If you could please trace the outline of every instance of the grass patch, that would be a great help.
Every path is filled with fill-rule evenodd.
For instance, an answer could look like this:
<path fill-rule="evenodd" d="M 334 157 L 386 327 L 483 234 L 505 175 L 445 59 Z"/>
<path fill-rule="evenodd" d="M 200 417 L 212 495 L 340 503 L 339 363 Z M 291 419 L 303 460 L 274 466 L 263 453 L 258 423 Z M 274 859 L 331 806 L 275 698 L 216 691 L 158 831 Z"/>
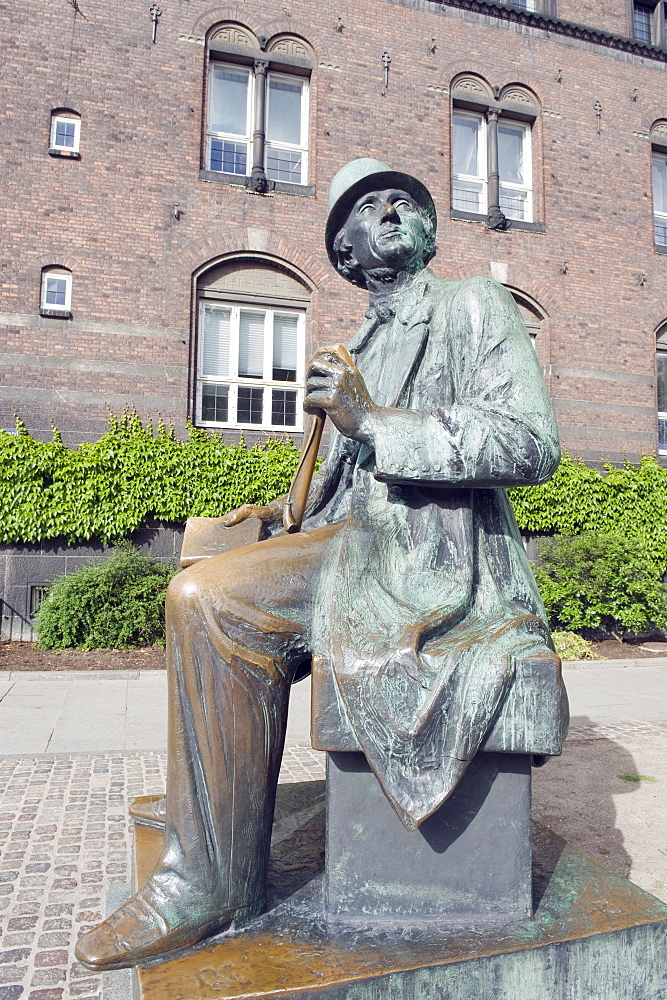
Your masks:
<path fill-rule="evenodd" d="M 617 777 L 621 780 L 631 783 L 638 783 L 642 782 L 653 783 L 657 781 L 655 777 L 638 774 L 638 773 L 629 772 L 627 773 L 619 774 Z"/>

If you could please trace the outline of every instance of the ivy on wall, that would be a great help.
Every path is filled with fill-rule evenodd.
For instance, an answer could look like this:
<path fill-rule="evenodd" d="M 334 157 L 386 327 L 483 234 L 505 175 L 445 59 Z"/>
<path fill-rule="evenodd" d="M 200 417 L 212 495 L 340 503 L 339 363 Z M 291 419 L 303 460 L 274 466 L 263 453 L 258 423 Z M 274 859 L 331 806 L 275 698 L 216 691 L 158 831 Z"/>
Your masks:
<path fill-rule="evenodd" d="M 218 516 L 245 503 L 265 504 L 287 491 L 300 455 L 292 443 L 271 439 L 247 449 L 243 443 L 227 445 L 219 435 L 190 427 L 187 440 L 176 440 L 172 428 L 144 426 L 136 413 L 125 413 L 119 417 L 111 415 L 108 430 L 98 441 L 75 448 L 65 447 L 56 428 L 51 442 L 39 442 L 29 435 L 19 419 L 16 436 L 0 430 L 0 543 L 35 542 L 64 535 L 70 543 L 98 538 L 104 543 L 124 538 L 151 518 L 182 523 L 190 516 Z"/>
<path fill-rule="evenodd" d="M 637 542 L 658 578 L 662 577 L 667 569 L 667 469 L 659 465 L 653 456 L 643 456 L 638 466 L 627 463 L 618 469 L 608 464 L 603 472 L 588 467 L 582 462 L 565 455 L 551 481 L 541 486 L 513 489 L 509 491 L 518 524 L 522 531 L 573 536 L 588 532 L 606 535 L 620 535 Z"/>

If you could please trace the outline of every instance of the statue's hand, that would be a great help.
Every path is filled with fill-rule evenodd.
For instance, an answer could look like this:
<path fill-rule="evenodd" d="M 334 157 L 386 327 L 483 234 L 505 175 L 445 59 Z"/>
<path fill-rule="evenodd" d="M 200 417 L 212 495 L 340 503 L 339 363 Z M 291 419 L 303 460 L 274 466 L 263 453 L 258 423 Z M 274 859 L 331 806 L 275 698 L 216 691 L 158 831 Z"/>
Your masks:
<path fill-rule="evenodd" d="M 249 504 L 245 504 L 237 509 L 227 513 L 222 517 L 222 522 L 225 527 L 231 527 L 249 518 L 254 517 L 258 518 L 264 522 L 271 523 L 282 521 L 284 498 L 281 498 L 266 506 Z"/>
<path fill-rule="evenodd" d="M 357 367 L 339 353 L 339 346 L 320 347 L 309 363 L 306 380 L 305 412 L 311 412 L 322 408 L 343 435 L 366 443 L 370 443 L 372 419 L 378 408 L 371 398 L 363 378 Z"/>

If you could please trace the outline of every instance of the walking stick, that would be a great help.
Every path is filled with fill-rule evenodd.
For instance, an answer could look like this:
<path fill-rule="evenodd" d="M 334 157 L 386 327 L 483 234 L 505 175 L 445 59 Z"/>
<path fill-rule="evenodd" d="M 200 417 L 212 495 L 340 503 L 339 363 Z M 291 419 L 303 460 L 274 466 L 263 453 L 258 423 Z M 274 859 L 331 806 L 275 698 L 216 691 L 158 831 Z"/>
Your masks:
<path fill-rule="evenodd" d="M 326 417 L 325 411 L 319 409 L 310 416 L 298 465 L 285 502 L 283 513 L 283 526 L 288 533 L 298 533 L 301 528 L 318 453 Z M 332 351 L 348 365 L 355 365 L 352 357 L 343 345 L 337 345 Z"/>

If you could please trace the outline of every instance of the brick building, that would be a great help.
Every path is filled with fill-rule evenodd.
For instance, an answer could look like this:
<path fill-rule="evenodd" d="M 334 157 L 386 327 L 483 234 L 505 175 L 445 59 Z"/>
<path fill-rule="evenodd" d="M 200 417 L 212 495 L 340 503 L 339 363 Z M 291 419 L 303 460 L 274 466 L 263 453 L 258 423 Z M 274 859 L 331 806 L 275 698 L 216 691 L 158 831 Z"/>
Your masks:
<path fill-rule="evenodd" d="M 53 420 L 68 442 L 94 440 L 106 426 L 106 409 L 134 405 L 145 418 L 161 415 L 182 429 L 185 420 L 250 436 L 287 432 L 298 438 L 304 363 L 316 343 L 349 339 L 364 313 L 364 296 L 332 272 L 322 245 L 329 181 L 346 159 L 369 154 L 419 176 L 433 192 L 440 220 L 434 270 L 446 277 L 490 274 L 511 288 L 527 320 L 554 400 L 565 447 L 592 462 L 658 452 L 658 426 L 667 453 L 667 76 L 664 3 L 582 0 L 372 0 L 326 4 L 316 0 L 161 1 L 158 13 L 147 0 L 27 0 L 0 6 L 4 92 L 0 338 L 0 426 L 11 427 L 18 412 L 31 432 L 47 438 Z M 499 156 L 499 229 L 486 224 L 495 189 L 489 150 Z"/>

